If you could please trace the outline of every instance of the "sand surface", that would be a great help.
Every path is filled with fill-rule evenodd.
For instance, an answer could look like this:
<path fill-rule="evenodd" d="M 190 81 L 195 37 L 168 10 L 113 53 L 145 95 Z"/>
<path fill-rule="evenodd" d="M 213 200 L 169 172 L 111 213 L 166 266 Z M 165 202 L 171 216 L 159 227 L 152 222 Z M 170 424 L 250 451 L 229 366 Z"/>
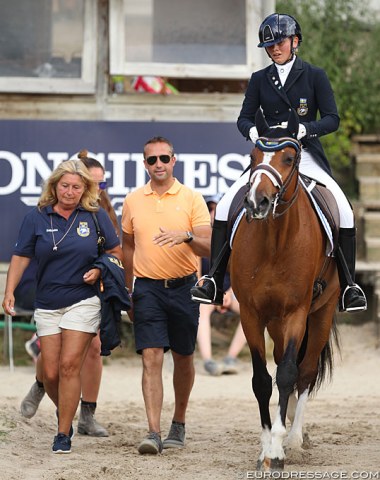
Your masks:
<path fill-rule="evenodd" d="M 74 436 L 71 455 L 55 455 L 51 453 L 51 443 L 56 431 L 55 410 L 50 400 L 45 397 L 36 416 L 29 420 L 23 418 L 19 412 L 20 402 L 31 386 L 34 376 L 34 367 L 17 367 L 12 374 L 7 367 L 0 367 L 0 480 L 66 480 L 129 479 L 138 480 L 155 479 L 212 480 L 246 478 L 258 478 L 254 470 L 260 450 L 260 424 L 256 401 L 251 390 L 251 367 L 248 361 L 241 362 L 239 375 L 212 377 L 204 373 L 200 359 L 196 360 L 196 379 L 188 411 L 186 448 L 179 450 L 166 450 L 161 456 L 143 456 L 138 454 L 136 447 L 147 431 L 145 412 L 141 391 L 141 360 L 137 356 L 130 359 L 111 359 L 104 368 L 100 397 L 98 402 L 97 419 L 109 429 L 110 438 L 92 438 L 79 435 Z M 336 356 L 334 378 L 308 403 L 305 422 L 310 441 L 310 448 L 299 453 L 290 453 L 284 471 L 294 478 L 380 478 L 380 349 L 376 349 L 376 331 L 373 322 L 361 326 L 340 325 L 342 357 Z M 167 357 L 164 369 L 165 398 L 162 419 L 162 428 L 164 437 L 169 427 L 173 408 L 173 395 L 171 383 L 171 362 Z M 274 395 L 271 405 L 274 413 L 277 399 Z M 273 374 L 276 368 L 270 362 L 270 370 Z"/>

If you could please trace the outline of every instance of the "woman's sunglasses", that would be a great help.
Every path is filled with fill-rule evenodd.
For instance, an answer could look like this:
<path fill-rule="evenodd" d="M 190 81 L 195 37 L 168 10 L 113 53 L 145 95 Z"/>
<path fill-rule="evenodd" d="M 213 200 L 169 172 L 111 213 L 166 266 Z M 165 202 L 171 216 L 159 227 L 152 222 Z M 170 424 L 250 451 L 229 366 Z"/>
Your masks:
<path fill-rule="evenodd" d="M 167 164 L 169 163 L 172 157 L 171 155 L 166 155 L 166 154 L 164 155 L 154 156 L 150 156 L 146 158 L 146 162 L 151 166 L 155 164 L 158 158 L 159 158 L 162 163 Z"/>
<path fill-rule="evenodd" d="M 98 184 L 98 188 L 101 190 L 105 190 L 107 187 L 107 182 L 105 181 L 100 182 Z"/>

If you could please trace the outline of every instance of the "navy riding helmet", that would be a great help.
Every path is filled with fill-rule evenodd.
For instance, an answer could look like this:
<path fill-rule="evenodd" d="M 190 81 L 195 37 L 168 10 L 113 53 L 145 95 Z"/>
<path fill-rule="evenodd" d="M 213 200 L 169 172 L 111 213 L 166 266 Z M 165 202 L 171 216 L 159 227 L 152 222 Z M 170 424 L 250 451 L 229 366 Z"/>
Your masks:
<path fill-rule="evenodd" d="M 297 36 L 300 44 L 302 41 L 301 27 L 295 18 L 290 15 L 274 13 L 265 18 L 259 29 L 259 38 L 260 42 L 257 47 L 264 48 L 269 47 L 274 45 L 289 37 Z"/>

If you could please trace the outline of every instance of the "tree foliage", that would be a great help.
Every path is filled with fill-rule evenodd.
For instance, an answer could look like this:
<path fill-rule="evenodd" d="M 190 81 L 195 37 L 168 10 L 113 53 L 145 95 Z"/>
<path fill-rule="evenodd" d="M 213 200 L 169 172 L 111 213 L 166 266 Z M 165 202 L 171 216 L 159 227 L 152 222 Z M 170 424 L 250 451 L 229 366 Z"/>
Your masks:
<path fill-rule="evenodd" d="M 368 5 L 367 0 L 281 0 L 276 2 L 276 12 L 292 14 L 301 25 L 303 40 L 298 53 L 304 60 L 323 68 L 327 73 L 333 88 L 341 120 L 339 131 L 321 139 L 335 173 L 347 176 L 350 165 L 351 136 L 355 134 L 380 132 L 380 56 L 378 52 L 380 41 L 380 26 L 379 19 Z"/>

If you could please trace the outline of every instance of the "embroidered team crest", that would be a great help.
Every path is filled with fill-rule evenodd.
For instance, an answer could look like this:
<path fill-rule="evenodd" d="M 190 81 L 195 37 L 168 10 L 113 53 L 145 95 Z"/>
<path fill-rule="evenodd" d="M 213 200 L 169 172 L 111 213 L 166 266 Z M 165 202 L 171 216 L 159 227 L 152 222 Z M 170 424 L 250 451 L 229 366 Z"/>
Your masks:
<path fill-rule="evenodd" d="M 80 222 L 78 227 L 77 230 L 78 235 L 82 237 L 86 237 L 89 236 L 90 232 L 90 229 L 87 222 Z"/>
<path fill-rule="evenodd" d="M 304 116 L 308 113 L 308 109 L 307 100 L 306 98 L 300 98 L 300 105 L 297 109 L 297 112 L 299 116 Z"/>

